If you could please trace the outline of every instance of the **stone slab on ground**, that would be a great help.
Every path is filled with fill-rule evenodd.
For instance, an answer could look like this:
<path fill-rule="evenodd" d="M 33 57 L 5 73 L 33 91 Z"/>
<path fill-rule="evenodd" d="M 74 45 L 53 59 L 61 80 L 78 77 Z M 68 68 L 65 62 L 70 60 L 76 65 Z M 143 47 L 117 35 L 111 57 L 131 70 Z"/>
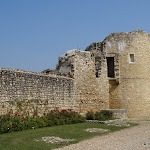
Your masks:
<path fill-rule="evenodd" d="M 57 143 L 58 144 L 67 142 L 67 143 L 71 141 L 76 141 L 73 139 L 63 139 L 59 137 L 55 137 L 51 136 L 53 137 L 41 137 L 43 138 L 35 141 L 42 141 L 46 143 Z"/>
<path fill-rule="evenodd" d="M 97 132 L 102 133 L 110 131 L 109 129 L 96 128 L 89 128 L 84 131 L 91 132 Z"/>
<path fill-rule="evenodd" d="M 85 121 L 91 123 L 95 123 L 106 124 L 116 122 L 122 122 L 128 118 L 122 118 L 124 119 L 120 119 L 108 120 L 104 121 L 94 120 L 87 120 Z"/>

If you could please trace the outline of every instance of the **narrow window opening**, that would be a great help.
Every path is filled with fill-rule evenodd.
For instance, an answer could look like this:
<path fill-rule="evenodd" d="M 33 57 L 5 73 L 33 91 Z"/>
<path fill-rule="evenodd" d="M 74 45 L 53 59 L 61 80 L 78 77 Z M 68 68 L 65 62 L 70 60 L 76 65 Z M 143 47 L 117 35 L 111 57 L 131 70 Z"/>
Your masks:
<path fill-rule="evenodd" d="M 95 74 L 97 79 L 99 76 L 98 72 L 95 72 L 97 73 Z"/>
<path fill-rule="evenodd" d="M 96 78 L 98 78 L 100 77 L 101 65 L 101 58 L 99 57 L 97 58 L 95 58 L 95 66 L 96 74 L 95 72 Z"/>
<path fill-rule="evenodd" d="M 107 57 L 107 67 L 108 77 L 114 78 L 115 77 L 114 66 L 114 57 Z"/>
<path fill-rule="evenodd" d="M 135 60 L 134 55 L 135 54 L 129 54 L 129 61 L 130 63 L 134 63 Z"/>

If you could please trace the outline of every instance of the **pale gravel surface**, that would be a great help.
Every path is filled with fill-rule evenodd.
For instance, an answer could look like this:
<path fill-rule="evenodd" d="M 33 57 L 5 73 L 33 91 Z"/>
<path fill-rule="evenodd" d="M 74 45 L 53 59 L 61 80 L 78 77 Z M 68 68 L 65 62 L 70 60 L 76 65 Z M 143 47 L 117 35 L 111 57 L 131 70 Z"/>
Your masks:
<path fill-rule="evenodd" d="M 139 121 L 140 125 L 138 126 L 133 127 L 112 133 L 110 133 L 106 135 L 99 136 L 86 140 L 79 142 L 81 143 L 74 144 L 61 148 L 55 149 L 58 150 L 150 150 L 150 121 Z M 147 145 L 144 145 L 145 144 Z"/>

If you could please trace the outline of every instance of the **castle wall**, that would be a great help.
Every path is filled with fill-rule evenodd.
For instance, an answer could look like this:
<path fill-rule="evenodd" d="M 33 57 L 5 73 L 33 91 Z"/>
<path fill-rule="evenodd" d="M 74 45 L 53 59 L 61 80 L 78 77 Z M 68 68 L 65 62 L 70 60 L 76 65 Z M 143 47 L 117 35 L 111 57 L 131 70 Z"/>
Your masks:
<path fill-rule="evenodd" d="M 0 69 L 0 114 L 4 114 L 8 112 L 8 111 L 12 111 L 18 113 L 30 115 L 33 113 L 37 113 L 40 115 L 52 109 L 58 108 L 61 109 L 72 109 L 81 112 L 84 116 L 87 111 L 98 111 L 102 109 L 109 109 L 109 93 L 108 95 L 109 86 L 108 81 L 106 77 L 107 76 L 106 61 L 104 66 L 101 70 L 101 78 L 97 78 L 96 75 L 95 64 L 95 60 L 91 57 L 91 53 L 82 51 L 74 50 L 70 50 L 64 55 L 59 58 L 59 63 L 56 69 L 59 75 L 52 75 L 50 74 L 46 75 L 43 73 L 35 73 L 22 71 L 18 70 L 4 69 Z"/>
<path fill-rule="evenodd" d="M 64 109 L 72 109 L 80 112 L 84 114 L 88 111 L 98 111 L 102 109 L 126 109 L 128 117 L 139 118 L 150 118 L 150 43 L 150 39 L 148 34 L 144 31 L 134 31 L 130 32 L 112 33 L 101 42 L 93 43 L 86 49 L 86 51 L 71 50 L 59 58 L 59 64 L 55 70 L 46 70 L 42 73 L 38 73 L 26 72 L 18 70 L 4 69 L 0 69 L 0 114 L 3 114 L 12 111 L 25 114 L 37 113 L 41 114 L 55 108 Z M 113 76 L 108 74 L 108 67 L 113 66 L 115 67 L 110 71 L 114 70 Z M 112 59 L 114 64 L 111 65 Z"/>
<path fill-rule="evenodd" d="M 75 67 L 76 69 L 75 76 L 76 90 L 79 94 L 78 98 L 79 104 L 79 109 L 83 111 L 83 113 L 89 111 L 89 110 L 94 111 L 100 111 L 100 109 L 107 109 L 109 108 L 109 104 L 108 86 L 108 82 L 106 79 L 106 73 L 103 69 L 101 73 L 102 74 L 101 78 L 96 78 L 95 69 L 95 62 L 93 61 L 92 60 L 90 52 L 76 52 L 79 54 L 75 55 L 76 62 Z"/>
<path fill-rule="evenodd" d="M 89 52 L 74 50 L 70 51 L 69 51 L 63 56 L 59 58 L 61 66 L 59 66 L 60 70 L 60 72 L 69 74 L 70 75 L 74 78 L 75 82 L 75 88 L 77 105 L 78 111 L 79 111 L 83 114 L 84 114 L 88 111 L 99 111 L 102 109 L 108 109 L 109 107 L 109 92 L 108 94 L 109 86 L 108 81 L 106 77 L 107 77 L 107 71 L 106 67 L 103 67 L 101 71 L 101 78 L 96 78 L 95 61 L 91 56 L 91 53 Z"/>
<path fill-rule="evenodd" d="M 57 108 L 62 109 L 76 109 L 76 103 L 74 97 L 74 80 L 70 78 L 61 77 L 52 75 L 46 75 L 35 73 L 21 71 L 6 69 L 0 69 L 0 114 L 4 114 L 10 111 L 26 114 L 38 113 L 40 115 L 49 110 Z"/>

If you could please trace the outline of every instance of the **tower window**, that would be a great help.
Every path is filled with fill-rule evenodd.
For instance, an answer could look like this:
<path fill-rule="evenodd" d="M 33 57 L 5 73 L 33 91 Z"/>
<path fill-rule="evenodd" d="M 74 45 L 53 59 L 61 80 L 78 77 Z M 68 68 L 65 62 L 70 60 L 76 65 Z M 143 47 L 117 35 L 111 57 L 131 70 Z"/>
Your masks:
<path fill-rule="evenodd" d="M 114 66 L 114 57 L 107 57 L 107 67 L 108 77 L 114 78 L 115 77 Z"/>
<path fill-rule="evenodd" d="M 134 63 L 135 61 L 135 54 L 129 54 L 129 63 Z"/>

